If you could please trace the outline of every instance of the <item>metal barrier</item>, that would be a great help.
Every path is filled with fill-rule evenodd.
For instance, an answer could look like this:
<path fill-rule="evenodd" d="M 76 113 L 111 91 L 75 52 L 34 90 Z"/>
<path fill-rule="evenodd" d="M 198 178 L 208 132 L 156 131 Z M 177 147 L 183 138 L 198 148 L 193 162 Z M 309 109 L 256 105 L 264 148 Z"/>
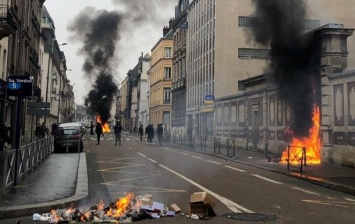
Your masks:
<path fill-rule="evenodd" d="M 202 151 L 206 151 L 207 145 L 207 137 L 205 136 L 200 136 L 200 150 Z"/>
<path fill-rule="evenodd" d="M 43 162 L 46 157 L 53 152 L 53 136 L 24 145 L 19 149 L 13 149 L 4 151 L 5 157 L 3 171 L 4 169 L 2 184 L 2 193 L 4 194 L 7 190 L 13 186 L 16 186 L 16 183 L 20 181 L 29 173 L 33 171 L 39 164 Z"/>
<path fill-rule="evenodd" d="M 227 156 L 235 157 L 235 140 L 233 139 L 227 139 Z"/>
<path fill-rule="evenodd" d="M 301 173 L 303 170 L 303 166 L 306 166 L 306 147 L 294 146 L 288 145 L 287 152 L 287 170 L 288 170 L 291 168 L 289 167 L 301 169 L 300 170 Z"/>
<path fill-rule="evenodd" d="M 216 138 L 215 136 L 213 143 L 214 142 L 213 146 L 214 144 L 214 153 L 218 153 L 216 152 L 220 153 L 220 146 L 221 146 L 220 142 L 220 138 Z M 218 148 L 218 152 L 217 150 Z"/>

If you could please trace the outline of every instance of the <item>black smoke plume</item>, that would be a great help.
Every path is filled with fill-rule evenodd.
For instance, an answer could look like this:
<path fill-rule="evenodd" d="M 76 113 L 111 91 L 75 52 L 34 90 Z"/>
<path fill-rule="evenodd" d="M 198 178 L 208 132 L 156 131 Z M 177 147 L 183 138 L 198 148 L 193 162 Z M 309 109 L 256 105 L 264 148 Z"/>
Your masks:
<path fill-rule="evenodd" d="M 85 100 L 85 104 L 92 114 L 97 113 L 101 116 L 102 121 L 105 122 L 110 118 L 110 111 L 113 101 L 113 97 L 117 94 L 118 88 L 113 78 L 112 74 L 117 65 L 116 46 L 119 39 L 119 26 L 123 16 L 117 11 L 108 11 L 104 10 L 96 11 L 92 8 L 85 8 L 77 17 L 74 22 L 69 28 L 70 30 L 75 32 L 77 36 L 84 44 L 79 53 L 85 56 L 85 61 L 83 67 L 86 76 L 91 80 L 96 77 L 96 80 Z"/>
<path fill-rule="evenodd" d="M 309 130 L 312 126 L 313 105 L 318 101 L 316 96 L 318 91 L 320 75 L 319 68 L 320 63 L 319 52 L 319 47 L 314 40 L 315 39 L 311 33 L 305 34 L 304 27 L 306 16 L 306 6 L 303 0 L 252 0 L 256 10 L 252 16 L 251 27 L 250 31 L 252 39 L 257 43 L 271 48 L 271 60 L 268 72 L 276 85 L 278 97 L 290 107 L 292 123 L 291 127 L 296 137 L 303 137 L 308 136 Z"/>

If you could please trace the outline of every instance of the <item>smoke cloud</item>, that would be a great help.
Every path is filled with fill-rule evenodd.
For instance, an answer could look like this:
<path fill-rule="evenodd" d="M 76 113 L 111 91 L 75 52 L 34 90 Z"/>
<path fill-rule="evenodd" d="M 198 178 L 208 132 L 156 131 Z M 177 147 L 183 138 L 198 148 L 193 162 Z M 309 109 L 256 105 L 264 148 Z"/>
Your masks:
<path fill-rule="evenodd" d="M 272 48 L 270 53 L 271 59 L 268 74 L 271 74 L 272 81 L 276 84 L 278 97 L 291 108 L 292 128 L 296 137 L 304 137 L 309 135 L 309 129 L 313 126 L 312 117 L 313 107 L 317 100 L 316 93 L 319 86 L 318 82 L 319 78 L 319 47 L 314 40 L 313 34 L 304 34 L 304 25 L 306 17 L 306 7 L 303 0 L 252 0 L 255 7 L 255 11 L 252 17 L 250 36 L 255 42 L 263 46 Z"/>
<path fill-rule="evenodd" d="M 118 93 L 118 88 L 113 78 L 112 74 L 117 66 L 116 48 L 117 42 L 120 38 L 119 33 L 119 26 L 122 20 L 122 15 L 117 11 L 108 11 L 104 10 L 96 11 L 92 8 L 85 8 L 77 17 L 74 22 L 68 29 L 76 33 L 78 38 L 83 42 L 83 46 L 80 50 L 79 54 L 85 56 L 85 61 L 82 68 L 85 73 L 85 76 L 91 80 L 96 77 L 95 82 L 92 87 L 85 100 L 85 105 L 88 106 L 89 112 L 96 113 L 100 115 L 103 122 L 106 122 L 110 117 L 110 111 L 114 96 Z"/>
<path fill-rule="evenodd" d="M 137 34 L 137 28 L 149 27 L 147 28 L 153 27 L 160 23 L 166 23 L 166 8 L 174 9 L 174 4 L 176 4 L 176 0 L 112 0 L 112 2 L 120 11 L 115 10 L 111 11 L 103 10 L 97 10 L 92 7 L 85 7 L 68 27 L 68 31 L 72 32 L 71 39 L 83 43 L 83 47 L 79 50 L 78 54 L 84 56 L 85 60 L 82 68 L 85 73 L 85 78 L 93 85 L 85 100 L 85 105 L 88 106 L 88 112 L 92 114 L 99 113 L 104 122 L 110 118 L 110 111 L 114 96 L 116 95 L 118 88 L 113 77 L 118 77 L 116 73 L 120 61 L 125 60 L 129 60 L 129 57 L 136 57 L 129 54 L 123 54 L 122 52 L 132 52 L 135 41 L 130 41 L 137 36 L 149 39 L 150 34 L 144 31 Z M 123 34 L 125 43 L 120 43 Z"/>

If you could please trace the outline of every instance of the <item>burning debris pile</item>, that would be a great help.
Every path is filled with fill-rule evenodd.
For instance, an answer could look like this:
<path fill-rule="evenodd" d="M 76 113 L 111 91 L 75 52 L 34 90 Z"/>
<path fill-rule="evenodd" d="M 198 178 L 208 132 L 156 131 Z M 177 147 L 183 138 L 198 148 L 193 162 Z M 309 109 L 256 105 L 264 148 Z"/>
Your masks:
<path fill-rule="evenodd" d="M 118 199 L 107 207 L 106 208 L 102 199 L 98 204 L 91 207 L 87 210 L 83 211 L 74 208 L 53 210 L 49 213 L 45 213 L 41 215 L 36 212 L 33 216 L 33 220 L 46 221 L 52 224 L 63 223 L 82 222 L 105 223 L 126 223 L 139 221 L 147 219 L 156 219 L 162 217 L 175 217 L 176 213 L 178 213 L 182 210 L 175 204 L 172 204 L 168 207 L 162 203 L 154 202 L 152 194 L 147 194 L 144 196 L 139 196 L 135 197 L 133 193 L 127 193 L 125 196 Z M 189 214 L 187 215 L 181 212 L 181 215 L 194 220 L 207 220 L 216 215 L 213 209 L 215 205 L 210 196 L 210 195 L 205 192 L 195 192 L 190 197 Z"/>

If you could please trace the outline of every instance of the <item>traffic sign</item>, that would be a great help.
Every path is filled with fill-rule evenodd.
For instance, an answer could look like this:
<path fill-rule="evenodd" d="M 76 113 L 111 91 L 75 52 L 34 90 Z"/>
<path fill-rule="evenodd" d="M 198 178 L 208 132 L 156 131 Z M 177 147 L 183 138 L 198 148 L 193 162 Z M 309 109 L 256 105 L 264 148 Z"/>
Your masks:
<path fill-rule="evenodd" d="M 19 90 L 21 87 L 21 83 L 20 83 L 10 82 L 12 83 L 8 83 L 8 89 L 13 90 Z"/>
<path fill-rule="evenodd" d="M 7 95 L 10 96 L 32 96 L 32 90 L 33 76 L 9 76 L 7 82 L 8 80 L 7 91 Z"/>

